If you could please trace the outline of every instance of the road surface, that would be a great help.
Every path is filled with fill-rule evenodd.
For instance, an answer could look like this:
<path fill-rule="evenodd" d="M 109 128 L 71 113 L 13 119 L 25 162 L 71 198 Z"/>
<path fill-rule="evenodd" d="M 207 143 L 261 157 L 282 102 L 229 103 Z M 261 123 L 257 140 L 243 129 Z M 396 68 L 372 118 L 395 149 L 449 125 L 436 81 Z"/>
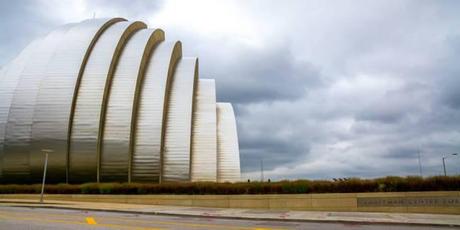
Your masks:
<path fill-rule="evenodd" d="M 151 230 L 170 229 L 227 229 L 260 230 L 291 229 L 314 230 L 319 229 L 323 230 L 342 229 L 351 230 L 355 229 L 364 230 L 414 230 L 437 229 L 441 230 L 454 229 L 458 228 L 423 226 L 397 225 L 380 225 L 358 224 L 330 223 L 306 222 L 293 222 L 248 220 L 222 219 L 213 218 L 153 215 L 141 215 L 110 212 L 67 210 L 61 209 L 34 208 L 14 207 L 0 207 L 0 229 L 8 229 L 12 230 L 21 229 L 48 229 L 52 230 L 73 229 L 147 229 Z"/>

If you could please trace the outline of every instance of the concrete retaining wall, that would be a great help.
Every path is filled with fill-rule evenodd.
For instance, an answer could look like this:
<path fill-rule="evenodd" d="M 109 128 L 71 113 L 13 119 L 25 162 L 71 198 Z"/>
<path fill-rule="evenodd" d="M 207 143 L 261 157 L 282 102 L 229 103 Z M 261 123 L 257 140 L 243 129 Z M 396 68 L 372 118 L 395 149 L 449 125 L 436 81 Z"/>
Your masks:
<path fill-rule="evenodd" d="M 96 202 L 106 202 L 139 204 L 166 205 L 185 206 L 208 207 L 231 208 L 277 209 L 296 210 L 347 211 L 367 211 L 371 212 L 428 213 L 460 214 L 460 191 L 455 191 L 451 192 L 406 192 L 384 193 L 342 193 L 320 194 L 294 194 L 272 195 L 46 195 L 45 200 L 56 200 Z M 2 194 L 0 199 L 39 199 L 39 195 L 23 194 Z"/>

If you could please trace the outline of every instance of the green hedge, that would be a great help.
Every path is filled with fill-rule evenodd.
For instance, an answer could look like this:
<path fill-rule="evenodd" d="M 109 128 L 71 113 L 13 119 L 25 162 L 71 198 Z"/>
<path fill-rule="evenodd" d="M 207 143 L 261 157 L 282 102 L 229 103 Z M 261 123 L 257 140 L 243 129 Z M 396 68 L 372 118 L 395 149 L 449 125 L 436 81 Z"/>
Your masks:
<path fill-rule="evenodd" d="M 420 177 L 388 177 L 373 179 L 360 179 L 356 178 L 344 179 L 334 181 L 324 180 L 304 180 L 269 182 L 209 183 L 205 182 L 187 183 L 142 184 L 138 183 L 90 183 L 78 185 L 66 184 L 46 185 L 45 190 L 46 194 L 294 194 L 317 193 L 340 193 L 363 192 L 393 192 L 416 191 L 456 191 L 460 190 L 460 176 L 437 176 L 424 178 Z M 29 194 L 40 193 L 40 184 L 28 185 L 22 185 L 9 184 L 5 185 L 0 185 L 0 194 Z"/>

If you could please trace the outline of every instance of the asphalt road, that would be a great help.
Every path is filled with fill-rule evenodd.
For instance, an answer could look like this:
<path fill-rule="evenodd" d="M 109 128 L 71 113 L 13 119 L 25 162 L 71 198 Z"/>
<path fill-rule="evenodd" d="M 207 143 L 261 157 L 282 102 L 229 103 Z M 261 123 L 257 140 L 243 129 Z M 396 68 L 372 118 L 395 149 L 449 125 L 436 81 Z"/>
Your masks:
<path fill-rule="evenodd" d="M 152 215 L 142 215 L 108 212 L 79 211 L 73 210 L 34 208 L 10 207 L 0 207 L 0 229 L 7 229 L 11 230 L 22 229 L 103 229 L 148 229 L 152 230 L 157 229 L 230 229 L 258 230 L 285 229 L 298 229 L 307 230 L 312 229 L 330 230 L 343 229 L 350 230 L 354 229 L 365 230 L 390 230 L 435 229 L 459 229 L 457 228 L 420 226 L 398 225 L 374 225 L 331 223 L 301 222 L 265 221 L 205 218 Z"/>

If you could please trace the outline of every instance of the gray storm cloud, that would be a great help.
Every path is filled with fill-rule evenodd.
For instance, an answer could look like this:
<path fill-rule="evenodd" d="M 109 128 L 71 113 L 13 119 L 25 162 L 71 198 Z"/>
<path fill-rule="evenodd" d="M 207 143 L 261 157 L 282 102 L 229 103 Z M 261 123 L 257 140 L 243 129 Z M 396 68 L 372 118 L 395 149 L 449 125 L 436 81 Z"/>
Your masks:
<path fill-rule="evenodd" d="M 223 1 L 224 8 L 216 8 L 212 1 L 198 1 L 193 3 L 199 11 L 182 16 L 180 7 L 187 1 L 137 1 L 73 1 L 64 5 L 58 1 L 0 1 L 0 12 L 3 19 L 0 24 L 0 67 L 8 62 L 29 42 L 60 24 L 83 20 L 95 14 L 99 17 L 119 16 L 147 21 L 151 27 L 160 27 L 166 31 L 170 39 L 180 39 L 185 45 L 184 53 L 200 56 L 200 75 L 215 78 L 218 82 L 219 100 L 235 103 L 239 131 L 242 169 L 245 177 L 257 179 L 259 175 L 259 161 L 263 159 L 267 176 L 274 179 L 289 178 L 323 178 L 356 176 L 373 177 L 388 175 L 418 175 L 418 151 L 421 155 L 424 176 L 442 173 L 441 156 L 460 151 L 460 29 L 460 1 L 338 1 L 333 3 L 321 1 L 291 1 L 282 3 L 277 1 Z M 449 174 L 460 173 L 460 157 L 448 159 L 447 165 Z"/>

